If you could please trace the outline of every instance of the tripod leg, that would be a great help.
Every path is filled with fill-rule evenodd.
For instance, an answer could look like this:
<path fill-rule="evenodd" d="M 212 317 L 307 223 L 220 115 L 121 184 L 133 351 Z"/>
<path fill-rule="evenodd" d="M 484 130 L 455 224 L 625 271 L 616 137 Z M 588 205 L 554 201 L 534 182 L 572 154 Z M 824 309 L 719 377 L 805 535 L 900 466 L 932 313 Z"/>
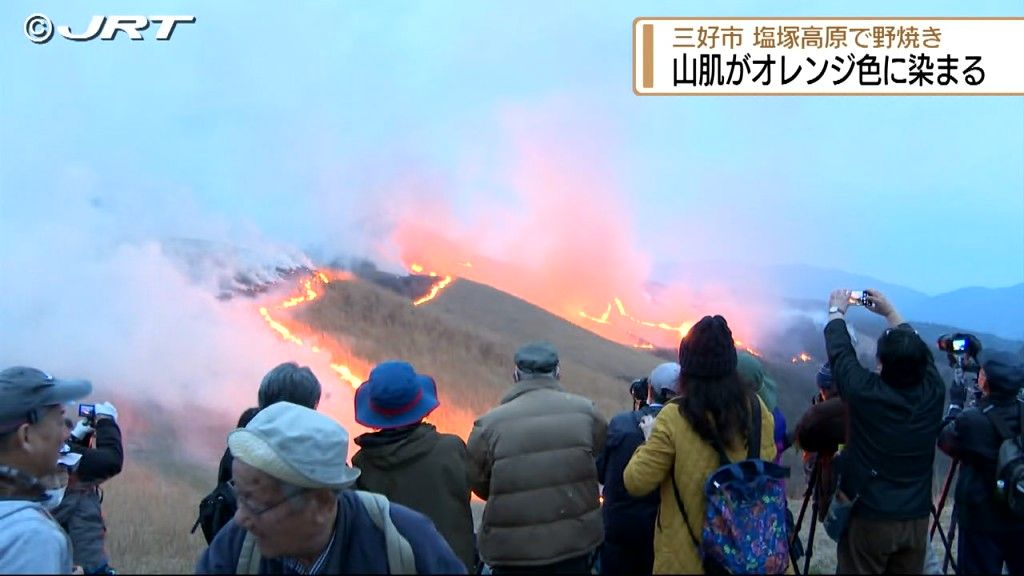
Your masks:
<path fill-rule="evenodd" d="M 816 459 L 815 464 L 812 469 L 811 477 L 806 488 L 802 505 L 795 526 L 793 534 L 790 540 L 791 545 L 798 536 L 801 529 L 806 510 L 816 485 L 820 472 L 820 462 Z"/>
<path fill-rule="evenodd" d="M 932 507 L 932 513 L 935 520 L 939 536 L 946 553 L 942 569 L 945 574 L 951 562 L 954 573 L 958 574 L 958 568 L 956 563 L 952 556 L 952 540 L 955 535 L 951 533 L 948 538 L 939 521 L 940 517 L 935 507 Z M 929 547 L 931 544 L 931 539 L 929 539 Z"/>
<path fill-rule="evenodd" d="M 958 509 L 956 501 L 954 501 L 951 516 L 950 526 L 948 534 L 948 543 L 946 557 L 943 564 L 943 570 L 944 572 L 952 561 L 954 572 L 958 571 L 955 563 L 952 559 L 952 546 L 956 536 Z"/>
<path fill-rule="evenodd" d="M 800 511 L 789 540 L 790 560 L 795 572 L 799 575 L 798 562 L 795 553 L 795 544 L 798 539 L 809 501 L 810 501 L 814 492 L 820 473 L 820 461 L 816 459 L 811 474 L 804 496 Z M 813 532 L 817 514 L 816 515 L 817 503 L 815 502 L 812 513 L 811 528 L 811 536 L 813 539 Z M 804 552 L 805 558 L 809 558 L 809 550 L 805 549 Z M 806 568 L 807 562 L 805 559 L 805 569 L 804 574 L 806 574 Z"/>
<path fill-rule="evenodd" d="M 929 533 L 929 539 L 932 539 L 939 524 L 939 518 L 943 509 L 954 477 L 959 463 L 959 459 L 954 459 L 947 474 L 938 504 L 937 505 L 937 514 L 933 524 Z"/>
<path fill-rule="evenodd" d="M 816 501 L 812 507 L 812 515 L 807 546 L 805 551 L 804 566 L 804 574 L 808 574 L 809 567 L 813 553 L 814 542 L 818 516 L 818 504 Z"/>

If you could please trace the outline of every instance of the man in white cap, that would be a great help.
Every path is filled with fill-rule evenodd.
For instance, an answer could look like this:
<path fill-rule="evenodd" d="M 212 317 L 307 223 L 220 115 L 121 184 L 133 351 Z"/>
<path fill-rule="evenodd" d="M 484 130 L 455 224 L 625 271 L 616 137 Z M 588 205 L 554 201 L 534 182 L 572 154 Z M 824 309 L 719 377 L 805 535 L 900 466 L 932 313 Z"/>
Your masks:
<path fill-rule="evenodd" d="M 406 507 L 388 502 L 383 496 L 350 490 L 361 472 L 347 465 L 348 433 L 342 426 L 324 414 L 285 401 L 266 407 L 243 428 L 237 429 L 228 436 L 228 444 L 234 458 L 232 486 L 239 506 L 234 518 L 221 530 L 199 558 L 196 574 L 308 574 L 377 573 L 464 574 L 466 569 L 427 517 Z"/>
<path fill-rule="evenodd" d="M 73 571 L 70 543 L 66 535 L 46 509 L 47 489 L 40 479 L 57 472 L 61 448 L 68 436 L 64 423 L 64 404 L 82 398 L 91 392 L 92 384 L 81 380 L 70 381 L 58 380 L 38 369 L 23 367 L 13 367 L 0 371 L 0 574 L 32 573 L 69 574 Z"/>

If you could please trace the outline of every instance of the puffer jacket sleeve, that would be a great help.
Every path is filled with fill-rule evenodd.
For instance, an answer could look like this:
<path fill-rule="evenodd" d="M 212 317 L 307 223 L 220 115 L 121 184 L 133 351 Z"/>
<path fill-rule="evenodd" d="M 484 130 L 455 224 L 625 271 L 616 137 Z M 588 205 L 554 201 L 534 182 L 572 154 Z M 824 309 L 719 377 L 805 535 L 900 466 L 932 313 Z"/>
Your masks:
<path fill-rule="evenodd" d="M 487 435 L 487 429 L 477 420 L 471 432 L 467 445 L 469 460 L 467 469 L 469 474 L 471 491 L 484 500 L 488 500 L 493 462 L 491 456 L 491 449 Z"/>
<path fill-rule="evenodd" d="M 623 478 L 626 489 L 633 497 L 642 497 L 654 491 L 670 473 L 673 467 L 675 458 L 675 441 L 672 434 L 672 429 L 667 420 L 669 412 L 676 409 L 676 405 L 670 405 L 659 412 L 649 439 L 638 447 L 631 458 L 625 469 Z"/>

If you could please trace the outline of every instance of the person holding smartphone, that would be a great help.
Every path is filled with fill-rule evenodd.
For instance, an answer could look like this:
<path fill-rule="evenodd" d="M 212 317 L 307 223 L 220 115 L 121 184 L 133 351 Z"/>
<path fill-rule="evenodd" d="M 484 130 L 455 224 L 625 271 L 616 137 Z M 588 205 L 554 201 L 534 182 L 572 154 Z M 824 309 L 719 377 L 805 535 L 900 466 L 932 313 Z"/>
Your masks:
<path fill-rule="evenodd" d="M 81 455 L 76 465 L 70 469 L 67 487 L 60 504 L 50 512 L 69 535 L 73 545 L 74 563 L 82 567 L 85 574 L 113 574 L 105 544 L 106 528 L 102 512 L 102 495 L 101 484 L 120 473 L 123 465 L 124 455 L 121 431 L 117 422 L 118 411 L 109 401 L 99 404 L 80 404 L 78 421 L 64 420 L 70 432 L 68 441 L 71 451 Z"/>

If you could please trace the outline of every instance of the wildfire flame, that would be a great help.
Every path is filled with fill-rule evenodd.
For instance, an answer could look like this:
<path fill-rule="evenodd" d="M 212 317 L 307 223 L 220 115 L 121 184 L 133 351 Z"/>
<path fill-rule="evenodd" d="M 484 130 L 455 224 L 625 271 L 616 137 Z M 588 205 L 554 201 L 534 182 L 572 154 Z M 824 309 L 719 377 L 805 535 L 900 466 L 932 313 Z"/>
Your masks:
<path fill-rule="evenodd" d="M 286 299 L 275 307 L 275 309 L 286 310 L 315 300 L 321 294 L 318 289 L 329 284 L 333 280 L 347 280 L 353 278 L 348 272 L 336 272 L 316 271 L 307 278 L 300 282 L 300 294 Z M 309 349 L 314 353 L 320 354 L 325 352 L 330 358 L 330 366 L 338 375 L 341 380 L 351 385 L 355 389 L 366 379 L 356 374 L 349 366 L 335 361 L 335 355 L 329 350 L 341 348 L 337 343 L 328 343 L 324 346 L 309 344 Z M 300 346 L 307 346 L 306 342 L 296 334 L 301 324 L 292 320 L 292 329 L 272 316 L 267 306 L 260 306 L 259 313 L 271 328 L 280 335 L 282 339 Z"/>
<path fill-rule="evenodd" d="M 286 316 L 296 307 L 313 301 L 323 295 L 325 286 L 334 280 L 349 280 L 354 277 L 347 272 L 317 271 L 298 282 L 298 294 L 275 304 L 270 303 L 259 307 L 259 312 L 269 327 L 285 341 L 308 349 L 313 353 L 326 356 L 327 364 L 336 375 L 339 381 L 348 384 L 354 391 L 367 379 L 371 366 L 355 357 L 339 342 L 316 332 L 295 319 L 274 318 L 278 312 Z M 444 407 L 437 423 L 440 430 L 457 434 L 465 440 L 476 415 L 454 406 Z M 434 296 L 453 280 L 447 276 L 434 286 L 430 297 Z"/>
<path fill-rule="evenodd" d="M 810 363 L 813 359 L 811 355 L 805 352 L 801 352 L 801 353 L 791 359 L 792 364 L 803 363 Z"/>
<path fill-rule="evenodd" d="M 427 294 L 418 299 L 413 302 L 413 306 L 419 306 L 434 299 L 441 291 L 453 282 L 454 278 L 450 275 L 445 275 L 441 280 L 433 285 Z M 424 270 L 423 266 L 414 262 L 408 267 L 411 271 L 418 274 L 422 274 Z M 434 279 L 440 277 L 439 273 L 432 271 L 427 274 Z"/>
<path fill-rule="evenodd" d="M 618 297 L 614 297 L 612 302 L 608 304 L 603 314 L 598 317 L 589 315 L 581 309 L 578 313 L 580 317 L 595 323 L 606 325 L 612 325 L 611 317 L 613 308 L 617 311 L 618 317 L 623 318 L 636 325 L 668 331 L 677 333 L 680 339 L 684 337 L 692 326 L 694 322 L 685 322 L 675 325 L 665 322 L 657 322 L 645 320 L 640 320 L 628 313 L 622 299 Z M 634 344 L 634 347 L 647 349 L 654 348 L 653 344 L 647 342 L 643 342 L 639 344 Z"/>

